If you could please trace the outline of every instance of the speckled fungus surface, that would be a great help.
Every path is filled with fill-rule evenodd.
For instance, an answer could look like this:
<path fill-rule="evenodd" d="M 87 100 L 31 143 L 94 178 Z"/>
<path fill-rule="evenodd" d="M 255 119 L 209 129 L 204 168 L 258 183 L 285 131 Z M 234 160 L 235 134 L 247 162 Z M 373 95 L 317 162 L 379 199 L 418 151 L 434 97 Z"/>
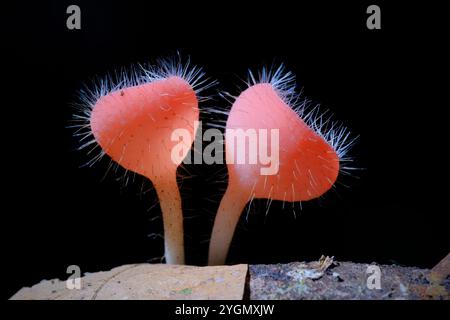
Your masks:
<path fill-rule="evenodd" d="M 319 197 L 333 186 L 340 170 L 340 161 L 345 161 L 345 154 L 353 142 L 349 137 L 348 131 L 341 126 L 332 125 L 328 126 L 315 110 L 305 113 L 304 102 L 296 105 L 298 98 L 294 91 L 294 76 L 290 73 L 284 73 L 282 66 L 274 72 L 264 70 L 257 81 L 251 73 L 249 87 L 238 96 L 232 105 L 226 125 L 227 132 L 231 129 L 253 130 L 260 133 L 262 128 L 267 132 L 276 131 L 276 135 L 267 134 L 267 147 L 273 153 L 279 153 L 276 158 L 278 170 L 272 174 L 263 174 L 263 170 L 266 166 L 261 163 L 237 163 L 228 156 L 239 152 L 235 143 L 231 143 L 229 134 L 226 138 L 227 165 L 229 177 L 228 186 L 220 205 L 215 220 L 209 250 L 209 265 L 224 264 L 236 225 L 246 204 L 256 198 L 261 198 L 291 202 L 305 201 Z M 247 141 L 246 156 L 251 152 Z M 260 148 L 263 140 L 258 140 Z"/>
<path fill-rule="evenodd" d="M 205 74 L 199 69 L 171 61 L 160 61 L 158 68 L 143 69 L 143 75 L 124 79 L 117 86 L 102 88 L 88 100 L 89 107 L 82 118 L 87 120 L 94 139 L 86 144 L 96 143 L 101 149 L 100 156 L 106 154 L 114 161 L 125 169 L 147 177 L 152 181 L 158 196 L 163 216 L 165 249 L 165 261 L 170 264 L 184 264 L 183 217 L 181 207 L 181 200 L 176 178 L 177 168 L 187 154 L 195 136 L 198 124 L 199 112 L 198 105 L 199 99 L 197 94 L 208 86 L 202 78 Z M 182 129 L 190 133 L 183 142 L 188 148 L 181 149 L 177 157 L 173 156 L 172 148 L 180 143 L 171 137 L 176 129 Z"/>

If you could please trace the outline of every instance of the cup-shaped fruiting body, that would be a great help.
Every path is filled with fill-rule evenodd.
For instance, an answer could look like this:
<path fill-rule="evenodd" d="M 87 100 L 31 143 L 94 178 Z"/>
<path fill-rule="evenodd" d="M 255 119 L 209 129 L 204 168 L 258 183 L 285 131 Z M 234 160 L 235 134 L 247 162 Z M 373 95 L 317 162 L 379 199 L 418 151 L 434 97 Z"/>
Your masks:
<path fill-rule="evenodd" d="M 120 85 L 109 91 L 100 90 L 101 94 L 92 101 L 91 110 L 87 114 L 91 131 L 95 141 L 100 146 L 102 154 L 110 155 L 112 160 L 127 170 L 137 173 L 148 178 L 152 181 L 158 196 L 163 217 L 165 249 L 165 261 L 170 264 L 184 264 L 184 249 L 183 218 L 181 206 L 181 200 L 176 178 L 177 168 L 187 154 L 195 136 L 199 117 L 198 102 L 198 84 L 205 84 L 204 80 L 199 80 L 204 74 L 197 68 L 188 69 L 178 64 L 161 62 L 165 65 L 157 69 L 143 70 L 144 72 L 140 77 L 134 76 L 131 81 L 122 81 Z M 183 142 L 188 147 L 183 149 L 178 148 L 177 156 L 173 156 L 173 147 L 180 143 L 173 138 L 173 133 L 180 129 L 189 133 L 184 138 Z"/>
<path fill-rule="evenodd" d="M 284 74 L 281 66 L 275 73 L 269 74 L 264 69 L 259 82 L 254 80 L 249 87 L 238 96 L 232 105 L 226 125 L 226 159 L 229 178 L 227 189 L 222 199 L 215 220 L 209 250 L 209 265 L 224 264 L 236 225 L 246 204 L 251 200 L 258 198 L 291 202 L 306 201 L 319 197 L 331 188 L 336 181 L 340 168 L 340 159 L 349 147 L 343 140 L 348 139 L 348 134 L 343 127 L 337 128 L 332 126 L 324 133 L 325 126 L 320 117 L 306 114 L 301 106 L 296 111 L 292 101 L 298 100 L 294 93 L 293 77 L 290 73 Z M 273 160 L 277 169 L 267 173 L 267 163 L 250 161 L 251 152 L 259 152 L 260 147 L 266 149 Z M 252 150 L 248 138 L 251 132 L 264 135 L 264 139 L 257 138 L 257 148 Z M 245 148 L 238 150 L 238 143 L 231 139 L 240 138 L 238 134 L 229 135 L 229 132 L 239 132 L 245 136 Z M 245 163 L 236 161 L 236 154 L 245 150 Z"/>
<path fill-rule="evenodd" d="M 178 141 L 172 141 L 171 136 L 176 129 L 183 128 L 189 131 L 190 135 L 195 134 L 194 124 L 199 118 L 198 102 L 195 92 L 187 81 L 177 76 L 170 77 L 152 82 L 115 91 L 100 98 L 94 106 L 91 116 L 91 126 L 94 137 L 103 150 L 115 161 L 128 170 L 135 172 L 147 177 L 157 185 L 169 177 L 173 180 L 175 172 L 186 154 L 176 158 L 172 157 L 172 148 L 177 145 Z M 194 141 L 186 141 L 187 145 Z"/>

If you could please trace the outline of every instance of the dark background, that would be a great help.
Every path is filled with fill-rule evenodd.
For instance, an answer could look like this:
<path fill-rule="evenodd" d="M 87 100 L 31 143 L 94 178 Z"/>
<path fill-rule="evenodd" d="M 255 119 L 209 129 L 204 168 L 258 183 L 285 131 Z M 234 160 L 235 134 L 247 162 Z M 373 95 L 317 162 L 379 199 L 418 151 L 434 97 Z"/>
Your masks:
<path fill-rule="evenodd" d="M 382 30 L 368 30 L 365 25 L 367 3 L 322 3 L 295 5 L 282 2 L 249 4 L 211 1 L 204 4 L 153 3 L 73 1 L 51 1 L 46 3 L 17 5 L 11 12 L 5 10 L 7 53 L 12 56 L 4 61 L 9 85 L 3 90 L 3 185 L 5 200 L 3 210 L 4 263 L 7 273 L 4 297 L 8 297 L 23 286 L 33 285 L 42 279 L 65 278 L 67 265 L 77 264 L 84 273 L 105 270 L 124 264 L 157 260 L 163 253 L 163 238 L 151 236 L 163 231 L 155 193 L 150 184 L 139 178 L 125 186 L 118 173 L 110 173 L 102 180 L 108 161 L 103 161 L 91 168 L 78 168 L 89 159 L 83 151 L 76 151 L 77 141 L 67 127 L 74 110 L 69 105 L 77 99 L 77 91 L 92 79 L 125 66 L 150 61 L 179 52 L 204 68 L 210 76 L 219 80 L 221 89 L 238 94 L 239 77 L 245 77 L 247 69 L 282 62 L 297 75 L 297 81 L 307 97 L 329 109 L 360 138 L 352 153 L 360 170 L 353 178 L 340 177 L 336 192 L 330 191 L 322 199 L 305 203 L 295 219 L 290 204 L 282 211 L 281 203 L 273 202 L 269 214 L 265 218 L 265 200 L 255 202 L 247 223 L 243 218 L 236 232 L 228 263 L 277 263 L 317 259 L 324 253 L 342 261 L 392 263 L 431 268 L 449 252 L 447 210 L 442 209 L 444 174 L 448 169 L 445 153 L 448 143 L 439 143 L 443 104 L 434 102 L 441 66 L 438 61 L 442 52 L 436 47 L 434 30 L 424 19 L 434 9 L 407 5 L 392 6 L 381 2 Z M 205 265 L 213 218 L 226 184 L 226 177 L 216 173 L 222 166 L 197 165 L 187 168 L 193 177 L 184 180 L 182 190 L 185 223 L 187 264 Z M 81 8 L 82 30 L 66 29 L 66 7 L 77 3 Z M 226 108 L 227 102 L 219 99 L 211 103 Z"/>

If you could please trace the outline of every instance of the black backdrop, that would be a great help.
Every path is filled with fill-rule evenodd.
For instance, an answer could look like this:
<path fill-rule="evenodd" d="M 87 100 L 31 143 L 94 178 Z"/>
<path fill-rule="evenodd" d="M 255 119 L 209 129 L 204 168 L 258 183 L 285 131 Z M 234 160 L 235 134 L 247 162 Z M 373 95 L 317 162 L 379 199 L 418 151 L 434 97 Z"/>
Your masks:
<path fill-rule="evenodd" d="M 68 106 L 76 99 L 76 92 L 91 79 L 124 66 L 145 62 L 176 53 L 191 57 L 193 63 L 204 67 L 210 76 L 219 80 L 223 89 L 238 94 L 237 85 L 248 69 L 282 62 L 297 75 L 297 81 L 307 97 L 329 109 L 360 138 L 352 153 L 363 170 L 356 172 L 357 177 L 340 180 L 343 184 L 320 200 L 304 204 L 295 219 L 289 206 L 283 211 L 280 203 L 273 202 L 269 214 L 265 218 L 265 201 L 256 201 L 247 223 L 242 219 L 236 232 L 228 263 L 272 263 L 317 259 L 321 254 L 332 255 L 342 261 L 393 263 L 431 267 L 449 252 L 445 210 L 439 207 L 440 200 L 438 181 L 443 180 L 445 144 L 438 145 L 437 124 L 444 106 L 430 102 L 435 95 L 435 73 L 439 73 L 438 56 L 432 37 L 421 21 L 420 14 L 428 15 L 423 8 L 405 5 L 397 8 L 378 2 L 382 11 L 382 30 L 371 31 L 365 27 L 367 3 L 291 5 L 286 3 L 244 5 L 227 2 L 203 4 L 137 4 L 130 1 L 112 2 L 54 1 L 40 4 L 19 6 L 5 15 L 9 43 L 6 51 L 13 56 L 5 65 L 10 74 L 3 110 L 4 166 L 6 200 L 3 212 L 8 275 L 5 297 L 44 278 L 65 278 L 67 265 L 78 264 L 83 272 L 105 270 L 123 264 L 149 261 L 162 255 L 163 243 L 160 237 L 148 236 L 162 232 L 159 207 L 154 205 L 156 195 L 149 182 L 144 183 L 145 194 L 140 193 L 142 178 L 124 187 L 117 174 L 111 173 L 102 180 L 108 162 L 102 162 L 92 168 L 78 168 L 88 159 L 84 152 L 75 151 L 77 144 L 67 126 L 74 110 Z M 227 179 L 213 174 L 222 167 L 204 165 L 187 168 L 194 176 L 185 180 L 182 188 L 188 264 L 204 265 L 213 218 Z M 66 11 L 68 4 L 79 4 L 82 12 L 82 29 L 77 31 L 66 30 Z M 226 101 L 218 100 L 217 105 L 227 107 Z"/>

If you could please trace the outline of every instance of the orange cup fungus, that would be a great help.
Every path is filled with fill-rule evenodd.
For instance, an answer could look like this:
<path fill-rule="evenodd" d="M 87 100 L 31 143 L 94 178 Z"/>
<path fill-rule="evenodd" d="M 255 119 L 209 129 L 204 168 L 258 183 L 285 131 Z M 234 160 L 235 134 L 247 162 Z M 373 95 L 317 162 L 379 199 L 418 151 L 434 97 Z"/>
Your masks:
<path fill-rule="evenodd" d="M 185 148 L 186 152 L 176 158 L 172 157 L 172 149 L 180 141 L 173 141 L 172 136 L 173 131 L 181 128 L 190 133 L 191 140 L 182 142 L 191 147 L 197 128 L 199 116 L 198 102 L 199 104 L 198 92 L 208 86 L 203 78 L 204 74 L 200 69 L 193 67 L 189 69 L 189 62 L 184 68 L 178 63 L 161 61 L 159 69 L 144 70 L 143 74 L 124 81 L 119 86 L 109 90 L 101 89 L 99 95 L 92 100 L 90 109 L 85 117 L 88 121 L 94 140 L 101 148 L 101 154 L 106 154 L 114 161 L 127 170 L 134 172 L 146 177 L 152 181 L 158 196 L 163 217 L 165 249 L 165 261 L 170 264 L 184 264 L 184 245 L 183 218 L 181 206 L 181 200 L 176 178 L 176 170 L 186 155 L 189 148 Z M 203 88 L 197 89 L 202 84 Z"/>
<path fill-rule="evenodd" d="M 226 125 L 227 133 L 229 129 L 255 130 L 259 132 L 262 128 L 267 131 L 278 130 L 277 141 L 270 141 L 267 146 L 278 146 L 268 152 L 278 152 L 277 162 L 278 171 L 274 174 L 262 174 L 265 164 L 236 163 L 235 159 L 230 162 L 229 155 L 239 152 L 226 134 L 225 142 L 227 166 L 229 178 L 227 189 L 221 201 L 214 223 L 209 250 L 209 265 L 224 264 L 237 223 L 246 204 L 256 198 L 294 202 L 310 200 L 321 196 L 333 186 L 340 170 L 340 160 L 344 160 L 345 153 L 354 141 L 348 139 L 348 133 L 344 127 L 333 125 L 325 129 L 329 121 L 325 121 L 317 115 L 315 110 L 306 115 L 303 103 L 294 111 L 295 103 L 299 99 L 294 90 L 294 76 L 290 73 L 283 73 L 283 65 L 274 72 L 263 70 L 257 82 L 250 72 L 250 86 L 238 96 L 232 105 Z"/>

